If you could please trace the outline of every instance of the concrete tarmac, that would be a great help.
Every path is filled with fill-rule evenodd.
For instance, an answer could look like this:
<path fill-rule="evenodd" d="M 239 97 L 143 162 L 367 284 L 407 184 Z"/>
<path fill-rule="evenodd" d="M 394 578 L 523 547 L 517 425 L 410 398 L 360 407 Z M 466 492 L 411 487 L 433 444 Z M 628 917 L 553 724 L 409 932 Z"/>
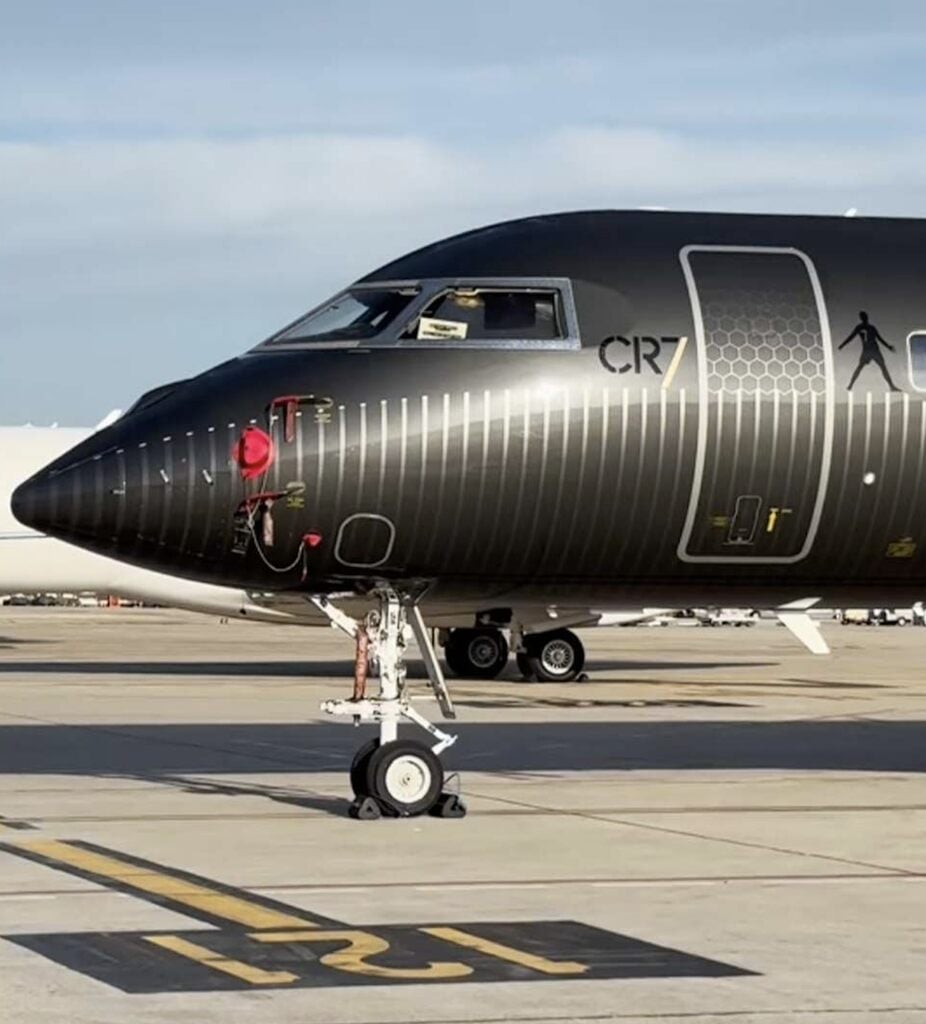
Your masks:
<path fill-rule="evenodd" d="M 185 1021 L 354 1024 L 611 1021 L 758 1024 L 925 1024 L 926 1012 L 926 628 L 824 626 L 833 656 L 811 657 L 781 628 L 643 628 L 585 631 L 590 681 L 566 686 L 503 681 L 454 683 L 460 740 L 447 756 L 470 810 L 465 820 L 348 820 L 347 766 L 368 731 L 323 719 L 319 701 L 349 693 L 351 646 L 332 631 L 218 621 L 169 610 L 0 609 L 0 1023 L 33 1024 Z"/>

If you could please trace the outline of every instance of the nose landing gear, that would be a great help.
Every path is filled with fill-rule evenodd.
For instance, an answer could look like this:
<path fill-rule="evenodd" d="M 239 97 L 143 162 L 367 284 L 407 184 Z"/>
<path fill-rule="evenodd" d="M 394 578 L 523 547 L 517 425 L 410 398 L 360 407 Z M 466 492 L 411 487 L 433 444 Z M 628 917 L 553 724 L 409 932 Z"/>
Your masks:
<path fill-rule="evenodd" d="M 360 747 L 351 765 L 350 778 L 355 797 L 350 810 L 352 818 L 371 819 L 384 815 L 402 817 L 430 814 L 442 817 L 463 817 L 467 809 L 457 794 L 445 790 L 445 774 L 439 756 L 455 742 L 457 737 L 440 729 L 412 707 L 405 673 L 406 626 L 410 627 L 423 656 L 432 689 L 445 718 L 455 719 L 455 713 L 440 667 L 417 604 L 388 587 L 376 592 L 379 605 L 361 624 L 339 610 L 324 597 L 312 597 L 312 601 L 335 626 L 354 638 L 359 648 L 366 643 L 378 673 L 379 694 L 367 698 L 361 686 L 352 699 L 323 701 L 322 710 L 331 715 L 353 717 L 354 723 L 369 722 L 379 724 L 379 737 Z M 436 740 L 432 745 L 398 736 L 399 721 L 415 723 Z"/>

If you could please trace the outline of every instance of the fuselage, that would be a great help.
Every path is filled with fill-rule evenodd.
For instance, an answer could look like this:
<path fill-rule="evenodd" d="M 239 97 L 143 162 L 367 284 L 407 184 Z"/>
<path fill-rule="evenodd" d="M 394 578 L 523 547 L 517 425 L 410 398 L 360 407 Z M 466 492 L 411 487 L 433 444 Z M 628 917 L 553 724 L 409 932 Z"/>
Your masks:
<path fill-rule="evenodd" d="M 300 327 L 194 378 L 145 397 L 120 420 L 65 454 L 16 493 L 15 514 L 38 529 L 121 560 L 202 581 L 262 591 L 361 592 L 384 580 L 480 607 L 528 601 L 674 607 L 718 603 L 769 607 L 812 596 L 831 604 L 899 604 L 918 599 L 926 588 L 926 552 L 920 530 L 926 507 L 926 296 L 926 222 L 736 215 L 592 212 L 514 221 L 437 243 L 381 268 Z M 350 299 L 372 305 L 371 288 L 384 313 L 358 335 L 310 326 L 343 313 Z"/>

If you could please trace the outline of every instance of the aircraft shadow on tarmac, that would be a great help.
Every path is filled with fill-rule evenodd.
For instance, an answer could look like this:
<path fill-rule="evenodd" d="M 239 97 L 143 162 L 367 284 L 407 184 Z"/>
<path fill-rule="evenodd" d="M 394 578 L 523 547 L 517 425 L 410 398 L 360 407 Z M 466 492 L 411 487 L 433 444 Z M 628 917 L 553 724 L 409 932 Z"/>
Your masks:
<path fill-rule="evenodd" d="M 460 741 L 446 755 L 448 770 L 497 772 L 615 770 L 818 770 L 878 772 L 926 772 L 926 721 L 829 719 L 808 721 L 734 722 L 729 721 L 663 722 L 630 721 L 618 722 L 456 723 Z M 151 778 L 192 774 L 231 774 L 343 772 L 351 761 L 357 734 L 340 723 L 277 723 L 131 724 L 109 725 L 0 725 L 0 774 L 54 773 Z"/>
<path fill-rule="evenodd" d="M 8 650 L 25 645 L 46 644 L 52 642 L 44 639 L 25 639 L 20 637 L 0 636 L 0 650 Z"/>
<path fill-rule="evenodd" d="M 213 779 L 199 779 L 187 776 L 160 775 L 153 780 L 159 783 L 176 788 L 186 793 L 203 795 L 238 796 L 257 796 L 279 803 L 299 808 L 320 811 L 342 817 L 347 816 L 351 801 L 345 798 L 310 792 L 305 789 L 248 782 L 220 782 Z M 152 776 L 145 776 L 145 780 L 152 781 Z"/>

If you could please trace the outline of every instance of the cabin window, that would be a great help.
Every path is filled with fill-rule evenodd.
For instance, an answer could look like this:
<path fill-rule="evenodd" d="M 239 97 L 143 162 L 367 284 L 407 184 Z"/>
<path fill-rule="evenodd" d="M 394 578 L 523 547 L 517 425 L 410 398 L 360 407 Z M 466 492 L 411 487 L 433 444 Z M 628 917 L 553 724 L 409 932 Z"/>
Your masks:
<path fill-rule="evenodd" d="M 907 339 L 910 377 L 912 386 L 919 391 L 926 391 L 926 329 L 909 335 Z"/>
<path fill-rule="evenodd" d="M 401 335 L 403 340 L 428 343 L 451 342 L 510 341 L 553 342 L 564 338 L 559 292 L 554 289 L 498 287 L 461 287 L 446 288 L 429 301 L 407 326 Z"/>
<path fill-rule="evenodd" d="M 344 342 L 368 340 L 382 333 L 410 304 L 420 291 L 417 287 L 381 288 L 360 286 L 347 290 L 326 304 L 314 310 L 264 343 L 269 346 L 322 342 Z"/>

